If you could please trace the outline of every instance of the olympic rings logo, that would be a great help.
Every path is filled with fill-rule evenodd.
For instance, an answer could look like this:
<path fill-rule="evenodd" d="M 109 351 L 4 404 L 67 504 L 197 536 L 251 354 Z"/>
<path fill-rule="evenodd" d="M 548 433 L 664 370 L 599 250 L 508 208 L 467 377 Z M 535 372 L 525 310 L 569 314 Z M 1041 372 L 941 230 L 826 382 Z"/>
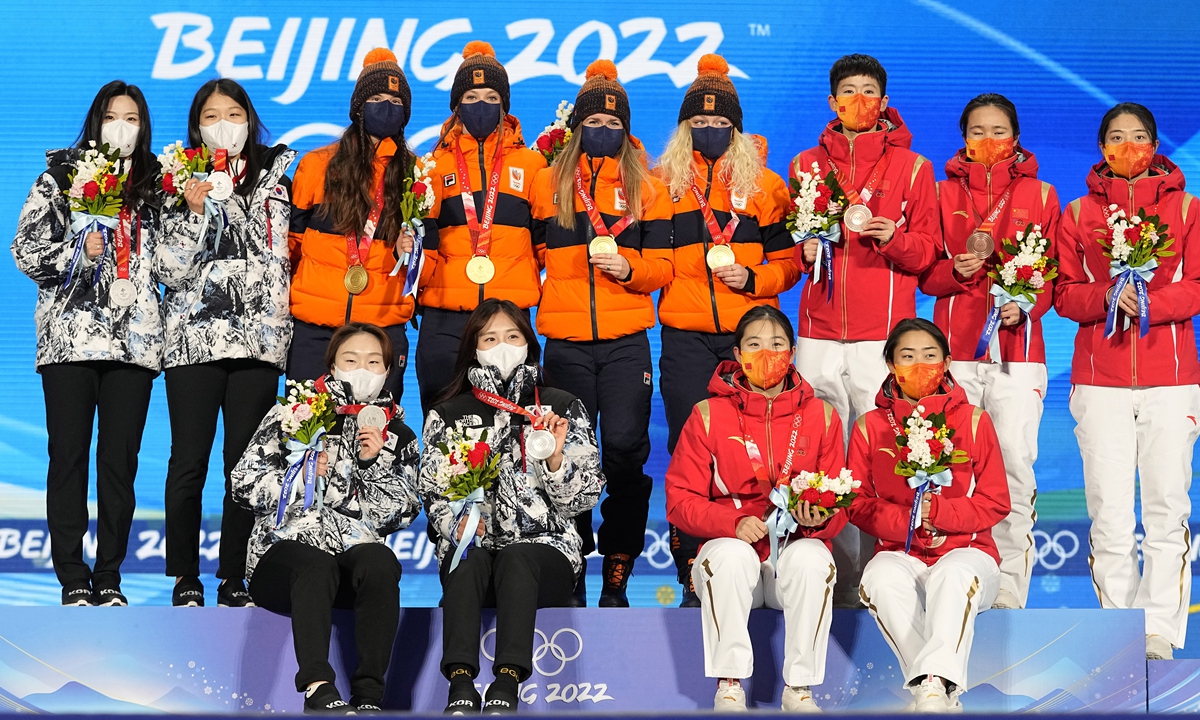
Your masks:
<path fill-rule="evenodd" d="M 575 629 L 567 627 L 559 629 L 552 635 L 548 637 L 542 630 L 535 628 L 535 635 L 541 639 L 541 644 L 534 649 L 533 656 L 533 670 L 538 674 L 544 677 L 553 677 L 559 674 L 564 670 L 567 663 L 580 657 L 583 649 L 583 641 L 581 636 Z M 486 641 L 497 632 L 494 628 L 489 630 L 482 636 L 480 644 L 481 652 L 488 661 L 495 661 L 494 655 L 487 650 Z M 547 671 L 540 667 L 539 662 L 545 659 L 548 655 L 559 663 L 559 667 L 551 672 Z M 569 653 L 566 648 L 559 644 L 559 639 L 564 633 L 574 637 L 573 652 Z"/>
<path fill-rule="evenodd" d="M 1036 555 L 1037 563 L 1047 570 L 1058 570 L 1065 564 L 1068 559 L 1075 556 L 1079 551 L 1080 541 L 1074 532 L 1067 530 L 1060 530 L 1053 535 L 1041 530 L 1033 530 L 1032 533 L 1035 539 Z"/>
<path fill-rule="evenodd" d="M 641 557 L 647 561 L 653 568 L 661 570 L 671 566 L 674 561 L 671 551 L 669 530 L 661 534 L 647 528 L 644 533 L 649 541 Z M 660 555 L 664 557 L 660 560 Z"/>

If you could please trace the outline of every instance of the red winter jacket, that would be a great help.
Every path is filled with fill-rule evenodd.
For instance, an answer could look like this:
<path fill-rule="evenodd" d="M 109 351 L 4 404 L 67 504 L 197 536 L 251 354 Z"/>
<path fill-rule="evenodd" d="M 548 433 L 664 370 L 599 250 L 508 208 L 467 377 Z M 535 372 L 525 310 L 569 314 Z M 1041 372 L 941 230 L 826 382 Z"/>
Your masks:
<path fill-rule="evenodd" d="M 968 453 L 971 461 L 952 465 L 952 481 L 931 498 L 930 522 L 946 540 L 938 547 L 930 547 L 931 535 L 918 526 L 909 554 L 931 565 L 952 549 L 974 546 L 1000 561 L 990 530 L 1010 513 L 1010 502 L 1006 474 L 996 433 L 988 413 L 968 403 L 964 391 L 948 376 L 939 394 L 920 399 L 924 417 L 944 411 L 948 427 L 956 431 L 952 439 L 954 446 Z M 914 408 L 894 391 L 893 377 L 889 376 L 876 398 L 877 409 L 859 417 L 851 434 L 848 464 L 861 484 L 860 495 L 849 509 L 849 521 L 877 540 L 877 551 L 904 551 L 915 492 L 905 478 L 894 473 L 897 460 L 896 434 L 887 414 L 891 410 L 900 429 Z"/>
<path fill-rule="evenodd" d="M 708 387 L 712 397 L 697 404 L 684 426 L 666 475 L 667 519 L 684 532 L 704 540 L 736 536 L 736 526 L 743 517 L 765 517 L 771 488 L 760 486 L 746 451 L 739 416 L 744 417 L 746 430 L 758 446 L 775 482 L 785 460 L 795 414 L 802 415 L 791 473 L 823 471 L 836 476 L 845 466 L 842 423 L 832 405 L 815 397 L 812 387 L 792 369 L 788 389 L 772 399 L 750 390 L 738 363 L 726 360 L 719 365 Z M 809 537 L 822 540 L 828 546 L 847 521 L 845 511 L 834 514 L 825 525 L 815 528 L 800 527 L 791 537 Z M 769 541 L 766 537 L 754 545 L 762 561 L 769 557 Z"/>
<path fill-rule="evenodd" d="M 1070 203 L 1063 216 L 1060 234 L 1060 276 L 1054 305 L 1059 315 L 1078 322 L 1071 377 L 1072 384 L 1123 387 L 1189 385 L 1200 382 L 1200 369 L 1191 318 L 1200 311 L 1200 205 L 1186 192 L 1184 174 L 1166 156 L 1156 155 L 1148 177 L 1130 181 L 1114 176 L 1104 162 L 1093 167 L 1088 177 L 1089 194 Z M 1106 218 L 1113 203 L 1131 216 L 1143 208 L 1149 214 L 1157 214 L 1174 240 L 1172 257 L 1162 258 L 1148 287 L 1150 326 L 1147 336 L 1139 339 L 1136 318 L 1127 331 L 1123 326 L 1123 315 L 1118 318 L 1117 332 L 1108 340 L 1104 336 L 1107 307 L 1104 296 L 1113 283 L 1109 275 L 1109 258 L 1103 256 L 1100 241 L 1107 235 Z"/>
<path fill-rule="evenodd" d="M 1012 192 L 996 219 L 993 234 L 999 251 L 1002 239 L 1016 242 L 1017 234 L 1029 224 L 1041 225 L 1043 237 L 1048 238 L 1047 257 L 1057 256 L 1057 233 L 1061 212 L 1054 186 L 1037 180 L 1038 165 L 1035 156 L 1019 147 L 1017 155 L 988 169 L 981 163 L 969 161 L 961 149 L 946 165 L 947 179 L 938 184 L 943 244 L 939 258 L 920 278 L 920 288 L 925 294 L 935 296 L 934 321 L 947 334 L 953 359 L 961 361 L 974 361 L 977 346 L 993 304 L 990 290 L 994 282 L 986 273 L 986 266 L 967 280 L 954 270 L 953 257 L 967 252 L 966 239 L 992 211 L 1011 186 Z M 1041 293 L 1029 317 L 1017 326 L 1001 326 L 997 329 L 1003 361 L 1046 363 L 1041 318 L 1053 306 L 1053 284 L 1048 284 Z M 964 191 L 963 181 L 969 184 L 970 194 Z M 1028 356 L 1026 352 L 1027 332 L 1029 341 Z"/>
<path fill-rule="evenodd" d="M 892 240 L 881 247 L 873 239 L 842 228 L 843 240 L 833 247 L 834 295 L 828 302 L 825 281 L 805 284 L 800 305 L 798 333 L 800 337 L 845 341 L 884 340 L 898 320 L 916 315 L 915 296 L 918 275 L 931 265 L 941 244 L 934 173 L 930 161 L 910 150 L 911 134 L 896 110 L 889 107 L 883 114 L 880 131 L 860 134 L 852 141 L 842 134 L 837 119 L 829 124 L 821 136 L 818 146 L 802 152 L 791 162 L 790 177 L 795 178 L 800 171 L 810 172 L 813 162 L 818 163 L 822 177 L 831 170 L 830 157 L 857 191 L 861 191 L 886 149 L 890 149 L 889 165 L 877 184 L 869 206 L 875 215 L 888 217 L 898 224 Z M 796 263 L 808 273 L 813 268 L 804 262 L 802 245 L 796 245 Z"/>

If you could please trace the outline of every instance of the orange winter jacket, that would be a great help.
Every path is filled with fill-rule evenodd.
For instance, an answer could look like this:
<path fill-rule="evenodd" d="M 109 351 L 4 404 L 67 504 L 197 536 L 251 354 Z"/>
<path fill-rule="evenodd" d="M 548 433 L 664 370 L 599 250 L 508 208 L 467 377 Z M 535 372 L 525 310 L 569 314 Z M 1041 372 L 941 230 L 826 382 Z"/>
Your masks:
<path fill-rule="evenodd" d="M 419 298 L 421 305 L 454 311 L 471 311 L 486 298 L 508 299 L 524 309 L 537 305 L 540 298 L 540 259 L 536 257 L 531 240 L 531 195 L 536 174 L 547 166 L 542 154 L 525 147 L 519 122 L 515 116 L 507 115 L 504 123 L 502 168 L 488 255 L 496 267 L 493 279 L 485 284 L 472 283 L 467 277 L 466 266 L 474 255 L 475 247 L 467 222 L 461 195 L 463 188 L 457 167 L 455 145 L 459 145 L 466 165 L 478 219 L 482 223 L 485 203 L 486 181 L 492 170 L 498 143 L 498 134 L 494 133 L 483 141 L 483 147 L 452 117 L 443 128 L 443 138 L 434 151 L 435 168 L 430 176 L 435 193 L 435 202 L 425 223 L 426 234 L 424 241 L 425 266 L 421 275 Z"/>
<path fill-rule="evenodd" d="M 533 195 L 534 247 L 544 259 L 546 275 L 537 316 L 537 331 L 549 338 L 576 341 L 608 340 L 624 337 L 652 327 L 656 323 L 652 294 L 672 279 L 672 203 L 668 192 L 658 179 L 652 177 L 642 185 L 642 216 L 616 236 L 620 254 L 630 263 L 631 274 L 623 283 L 589 263 L 588 243 L 597 235 L 581 200 L 575 194 L 575 227 L 569 230 L 559 225 L 555 217 L 558 209 L 554 167 L 538 172 Z M 580 165 L 583 182 L 609 232 L 626 214 L 616 158 L 592 159 L 583 155 Z"/>
<path fill-rule="evenodd" d="M 301 159 L 293 180 L 293 206 L 290 225 L 289 243 L 294 271 L 291 286 L 291 312 L 296 319 L 315 325 L 338 327 L 348 321 L 372 323 L 384 327 L 405 324 L 414 313 L 414 300 L 403 295 L 404 273 L 389 277 L 397 261 L 394 249 L 379 241 L 373 242 L 362 262 L 368 273 L 368 285 L 362 294 L 353 296 L 345 290 L 344 277 L 349 265 L 346 236 L 335 232 L 330 219 L 321 212 L 327 165 L 336 152 L 336 143 L 309 152 Z M 396 149 L 395 141 L 385 137 L 376 148 L 372 183 L 378 183 Z"/>
<path fill-rule="evenodd" d="M 744 289 L 734 290 L 713 276 L 705 258 L 712 240 L 700 207 L 690 190 L 674 200 L 674 277 L 660 295 L 659 318 L 663 325 L 683 330 L 714 333 L 734 331 L 743 314 L 754 305 L 769 304 L 778 308 L 777 295 L 793 287 L 801 275 L 793 259 L 794 243 L 785 227 L 786 214 L 790 201 L 787 186 L 776 173 L 764 167 L 758 192 L 751 197 L 734 197 L 721 178 L 719 169 L 698 152 L 693 152 L 694 182 L 704 195 L 722 230 L 731 219 L 731 210 L 741 218 L 731 241 L 737 263 L 749 268 L 753 277 Z M 765 154 L 765 140 L 755 139 Z"/>

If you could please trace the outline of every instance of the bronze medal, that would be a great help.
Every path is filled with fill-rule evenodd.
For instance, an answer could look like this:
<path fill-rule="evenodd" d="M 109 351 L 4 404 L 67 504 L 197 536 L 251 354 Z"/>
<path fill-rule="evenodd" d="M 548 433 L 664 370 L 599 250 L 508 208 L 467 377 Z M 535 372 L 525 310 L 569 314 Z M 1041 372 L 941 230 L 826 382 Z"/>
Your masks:
<path fill-rule="evenodd" d="M 971 233 L 967 240 L 966 245 L 967 251 L 977 258 L 985 261 L 995 253 L 995 244 L 993 236 L 989 232 L 979 229 Z"/>
<path fill-rule="evenodd" d="M 485 284 L 492 280 L 495 274 L 495 266 L 488 256 L 474 256 L 467 264 L 466 269 L 466 273 L 469 280 L 476 284 Z"/>
<path fill-rule="evenodd" d="M 361 294 L 367 287 L 369 279 L 366 269 L 361 265 L 352 265 L 347 270 L 344 277 L 344 284 L 345 288 L 350 294 L 355 295 Z"/>
<path fill-rule="evenodd" d="M 861 233 L 872 218 L 872 214 L 869 208 L 863 204 L 850 205 L 844 212 L 843 219 L 846 228 L 857 233 Z"/>

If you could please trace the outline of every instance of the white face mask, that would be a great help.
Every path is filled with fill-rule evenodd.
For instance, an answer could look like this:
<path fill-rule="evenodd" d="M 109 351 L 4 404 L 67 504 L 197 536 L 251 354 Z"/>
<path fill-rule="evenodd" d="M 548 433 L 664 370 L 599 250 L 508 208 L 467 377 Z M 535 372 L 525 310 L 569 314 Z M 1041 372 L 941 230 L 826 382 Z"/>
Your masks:
<path fill-rule="evenodd" d="M 101 137 L 101 144 L 107 144 L 110 150 L 117 149 L 122 158 L 129 157 L 134 149 L 139 135 L 139 127 L 122 119 L 116 119 L 102 124 Z"/>
<path fill-rule="evenodd" d="M 248 123 L 236 124 L 223 119 L 213 124 L 200 127 L 200 132 L 203 143 L 212 150 L 223 149 L 231 156 L 239 155 L 244 148 L 248 137 Z"/>
<path fill-rule="evenodd" d="M 377 374 L 366 368 L 360 368 L 350 371 L 343 371 L 335 366 L 333 375 L 336 380 L 347 383 L 350 387 L 355 400 L 365 403 L 374 401 L 379 395 L 382 390 L 387 378 L 387 373 Z"/>
<path fill-rule="evenodd" d="M 524 364 L 528 354 L 528 345 L 518 346 L 506 343 L 500 343 L 494 347 L 486 350 L 476 350 L 477 361 L 484 367 L 494 367 L 498 369 L 504 379 L 508 380 L 519 365 Z"/>

